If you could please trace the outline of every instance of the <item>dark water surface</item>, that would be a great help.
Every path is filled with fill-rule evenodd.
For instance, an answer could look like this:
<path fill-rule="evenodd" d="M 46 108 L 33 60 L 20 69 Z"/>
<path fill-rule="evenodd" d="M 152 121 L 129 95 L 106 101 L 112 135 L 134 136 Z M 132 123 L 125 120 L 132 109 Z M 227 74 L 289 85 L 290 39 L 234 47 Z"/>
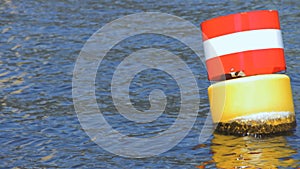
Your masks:
<path fill-rule="evenodd" d="M 205 90 L 200 90 L 201 103 L 197 120 L 193 128 L 186 138 L 169 151 L 154 157 L 138 159 L 124 158 L 107 152 L 94 143 L 81 128 L 74 109 L 72 99 L 72 75 L 76 58 L 87 39 L 96 31 L 107 23 L 126 15 L 139 12 L 152 11 L 168 13 L 184 18 L 199 27 L 199 23 L 207 19 L 221 15 L 245 11 L 263 9 L 275 9 L 279 10 L 284 40 L 288 74 L 291 78 L 297 121 L 300 122 L 300 28 L 300 1 L 295 0 L 279 1 L 249 1 L 245 2 L 235 1 L 191 1 L 187 2 L 179 1 L 160 2 L 156 1 L 98 1 L 88 0 L 84 1 L 60 0 L 45 1 L 37 0 L 1 0 L 0 5 L 0 130 L 0 168 L 153 168 L 231 168 L 237 167 L 268 168 L 296 168 L 300 166 L 300 125 L 298 125 L 294 133 L 290 135 L 261 139 L 217 135 L 213 135 L 204 144 L 198 145 L 198 137 L 209 109 L 206 89 L 210 84 L 207 80 L 203 64 L 195 54 L 187 47 L 174 40 L 154 35 L 143 35 L 130 38 L 119 44 L 108 54 L 107 66 L 117 64 L 119 57 L 123 57 L 139 49 L 151 47 L 167 49 L 180 56 L 189 66 L 193 71 L 198 79 L 198 85 Z M 109 89 L 111 71 L 97 75 L 96 84 L 96 90 L 99 106 L 113 126 L 127 134 L 142 136 L 150 136 L 168 128 L 174 121 L 180 106 L 180 93 L 175 81 L 169 75 L 157 70 L 141 72 L 131 86 L 133 102 L 137 109 L 144 110 L 150 107 L 147 99 L 150 91 L 156 88 L 164 90 L 169 100 L 165 117 L 160 123 L 152 123 L 142 129 L 124 126 L 123 120 L 112 105 Z M 139 79 L 146 81 L 142 89 L 138 83 Z"/>

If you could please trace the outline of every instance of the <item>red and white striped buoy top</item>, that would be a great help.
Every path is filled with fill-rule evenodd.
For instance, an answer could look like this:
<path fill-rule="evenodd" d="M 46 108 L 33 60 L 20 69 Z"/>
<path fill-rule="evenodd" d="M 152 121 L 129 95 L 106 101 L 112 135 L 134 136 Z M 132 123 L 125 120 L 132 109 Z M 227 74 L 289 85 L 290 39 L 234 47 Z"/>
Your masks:
<path fill-rule="evenodd" d="M 240 74 L 237 72 L 242 72 L 242 75 L 247 76 L 259 74 L 267 74 L 282 71 L 286 69 L 285 64 L 282 39 L 278 14 L 278 12 L 274 10 L 262 10 L 258 11 L 253 11 L 234 14 L 219 17 L 208 20 L 201 23 L 202 34 L 204 50 L 208 72 L 209 80 L 224 80 L 225 75 Z"/>

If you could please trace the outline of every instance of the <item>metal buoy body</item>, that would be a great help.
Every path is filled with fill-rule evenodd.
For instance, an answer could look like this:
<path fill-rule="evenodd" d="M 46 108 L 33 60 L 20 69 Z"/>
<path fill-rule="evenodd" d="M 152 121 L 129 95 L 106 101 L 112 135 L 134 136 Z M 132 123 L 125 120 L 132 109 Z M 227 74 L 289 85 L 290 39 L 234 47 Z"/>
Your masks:
<path fill-rule="evenodd" d="M 220 132 L 228 134 L 247 135 L 257 135 L 274 134 L 292 130 L 295 126 L 295 117 L 292 93 L 289 76 L 278 74 L 272 74 L 270 75 L 260 75 L 228 80 L 211 85 L 208 89 L 208 93 L 209 97 L 213 122 L 218 123 L 217 130 Z"/>

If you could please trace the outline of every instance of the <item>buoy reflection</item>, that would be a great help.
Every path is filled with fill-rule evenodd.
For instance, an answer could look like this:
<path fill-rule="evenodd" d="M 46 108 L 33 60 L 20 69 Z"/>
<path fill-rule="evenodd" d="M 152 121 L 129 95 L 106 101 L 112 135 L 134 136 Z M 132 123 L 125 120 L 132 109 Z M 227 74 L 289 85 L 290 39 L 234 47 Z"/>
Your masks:
<path fill-rule="evenodd" d="M 260 139 L 252 137 L 240 137 L 230 136 L 224 135 L 214 134 L 211 147 L 212 153 L 212 158 L 215 163 L 217 168 L 266 168 L 289 167 L 296 168 L 299 163 L 299 160 L 296 160 L 290 157 L 298 152 L 288 145 L 284 137 L 282 136 L 267 138 Z"/>

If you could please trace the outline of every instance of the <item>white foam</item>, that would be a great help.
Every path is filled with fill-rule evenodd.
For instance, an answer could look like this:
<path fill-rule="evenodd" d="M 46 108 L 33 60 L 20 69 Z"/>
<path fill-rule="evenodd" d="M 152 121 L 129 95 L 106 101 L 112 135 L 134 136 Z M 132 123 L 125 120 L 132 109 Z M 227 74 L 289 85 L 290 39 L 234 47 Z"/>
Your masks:
<path fill-rule="evenodd" d="M 262 112 L 257 114 L 253 114 L 239 117 L 233 119 L 232 121 L 241 120 L 252 120 L 256 121 L 263 120 L 270 120 L 283 118 L 287 117 L 291 115 L 293 115 L 293 113 L 292 112 L 284 111 L 282 112 Z"/>

